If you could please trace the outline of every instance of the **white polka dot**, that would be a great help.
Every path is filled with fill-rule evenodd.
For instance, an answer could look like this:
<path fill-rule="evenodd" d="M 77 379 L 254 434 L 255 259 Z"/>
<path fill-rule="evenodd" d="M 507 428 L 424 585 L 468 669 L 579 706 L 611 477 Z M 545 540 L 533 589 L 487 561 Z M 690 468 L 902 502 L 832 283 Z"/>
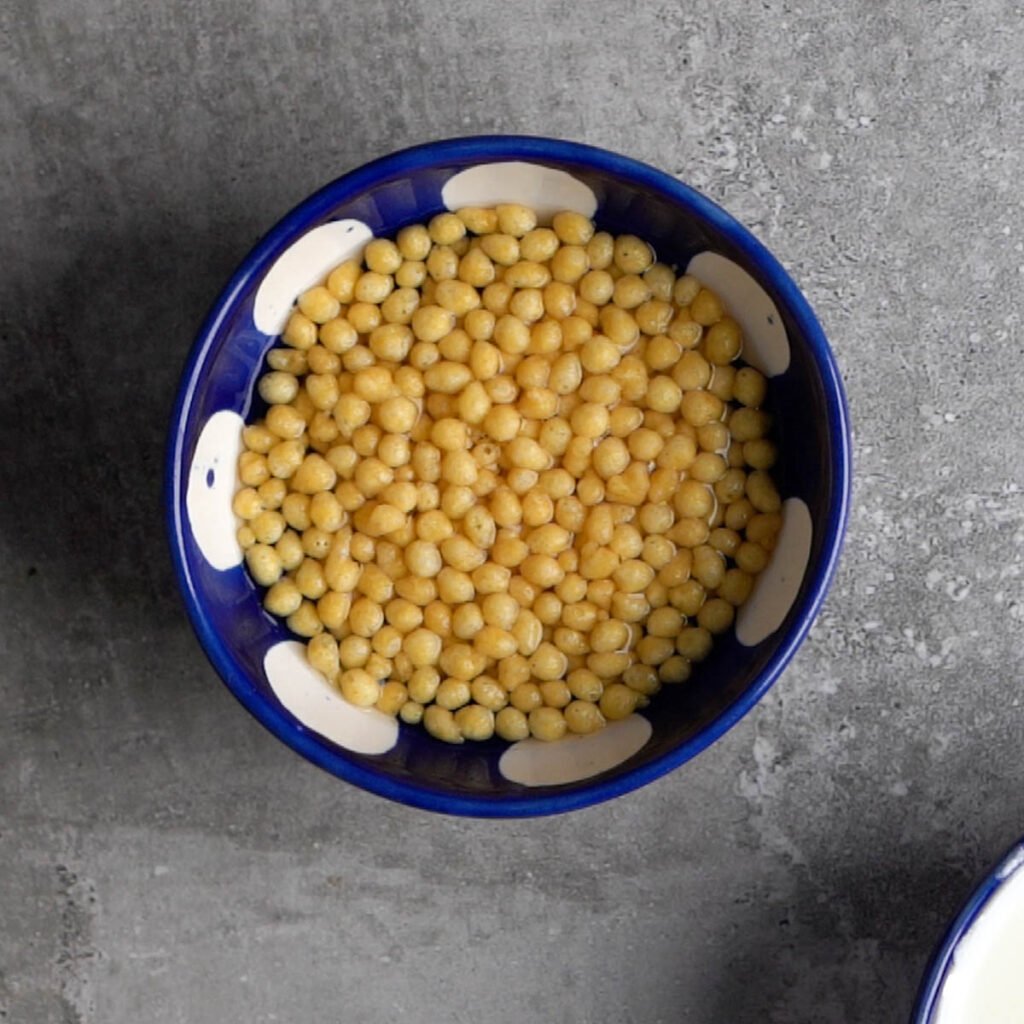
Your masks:
<path fill-rule="evenodd" d="M 744 335 L 742 359 L 769 377 L 779 376 L 788 369 L 790 361 L 790 347 L 788 337 L 777 307 L 765 291 L 750 274 L 734 262 L 716 253 L 703 251 L 688 262 L 687 271 L 720 295 L 734 319 L 740 324 Z"/>
<path fill-rule="evenodd" d="M 1001 881 L 1006 879 L 1019 870 L 1024 868 L 1024 846 L 1020 846 L 1013 850 L 1010 854 L 999 867 L 996 873 L 996 877 Z"/>
<path fill-rule="evenodd" d="M 597 208 L 596 195 L 586 184 L 564 171 L 542 165 L 519 161 L 479 165 L 465 170 L 450 178 L 442 190 L 442 199 L 447 209 L 454 210 L 468 206 L 493 206 L 500 203 L 518 203 L 531 207 L 542 221 L 548 220 L 558 211 L 571 210 L 592 218 Z"/>
<path fill-rule="evenodd" d="M 568 736 L 559 741 L 545 742 L 530 738 L 513 744 L 499 759 L 499 772 L 510 781 L 529 786 L 563 785 L 589 778 L 623 763 L 645 745 L 652 731 L 649 721 L 641 715 L 633 714 L 627 719 L 610 723 L 602 730 L 585 736 Z"/>
<path fill-rule="evenodd" d="M 216 413 L 207 421 L 200 435 L 189 470 L 186 494 L 186 509 L 189 527 L 200 550 L 207 562 L 217 570 L 227 570 L 242 563 L 242 552 L 236 537 L 239 521 L 232 511 L 232 500 L 237 484 L 237 462 L 242 446 L 243 419 L 233 411 L 223 410 Z"/>
<path fill-rule="evenodd" d="M 781 512 L 783 523 L 776 547 L 766 568 L 758 577 L 752 594 L 738 612 L 736 622 L 736 637 L 743 646 L 752 647 L 763 641 L 782 625 L 796 598 L 804 577 L 809 560 L 813 533 L 812 520 L 807 506 L 800 498 L 789 498 L 783 503 Z"/>
<path fill-rule="evenodd" d="M 296 641 L 284 641 L 272 647 L 264 657 L 264 668 L 272 689 L 282 705 L 306 727 L 341 747 L 362 754 L 382 754 L 394 747 L 398 737 L 399 727 L 396 719 L 374 708 L 360 708 L 348 703 L 308 661 L 303 644 Z"/>
<path fill-rule="evenodd" d="M 275 336 L 282 331 L 294 302 L 300 293 L 322 281 L 329 271 L 341 262 L 360 255 L 367 242 L 374 236 L 367 225 L 358 220 L 340 220 L 317 226 L 290 246 L 277 260 L 266 274 L 257 291 L 253 312 L 254 325 L 264 334 Z"/>

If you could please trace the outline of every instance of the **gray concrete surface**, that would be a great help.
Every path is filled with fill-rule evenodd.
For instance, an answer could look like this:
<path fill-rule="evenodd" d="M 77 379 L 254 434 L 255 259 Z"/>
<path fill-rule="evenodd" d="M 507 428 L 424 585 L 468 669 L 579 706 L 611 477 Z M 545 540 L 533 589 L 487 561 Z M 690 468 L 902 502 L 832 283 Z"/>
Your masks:
<path fill-rule="evenodd" d="M 11 0 L 0 6 L 0 312 L 4 381 L 0 425 L 0 1020 L 29 1024 L 439 1021 L 850 1024 L 905 1021 L 930 948 L 976 877 L 1023 829 L 1024 474 L 1021 467 L 1024 250 L 1024 8 L 1008 0 L 802 4 L 782 0 L 564 4 L 286 2 L 145 4 Z M 545 132 L 622 150 L 677 174 L 723 203 L 783 258 L 818 310 L 844 369 L 856 426 L 857 490 L 847 553 L 834 590 L 808 644 L 769 698 L 711 751 L 641 793 L 563 818 L 505 824 L 445 819 L 387 804 L 322 774 L 276 743 L 221 688 L 189 630 L 171 581 L 158 505 L 164 424 L 192 331 L 231 269 L 267 226 L 314 187 L 373 156 L 425 139 L 481 131 Z"/>

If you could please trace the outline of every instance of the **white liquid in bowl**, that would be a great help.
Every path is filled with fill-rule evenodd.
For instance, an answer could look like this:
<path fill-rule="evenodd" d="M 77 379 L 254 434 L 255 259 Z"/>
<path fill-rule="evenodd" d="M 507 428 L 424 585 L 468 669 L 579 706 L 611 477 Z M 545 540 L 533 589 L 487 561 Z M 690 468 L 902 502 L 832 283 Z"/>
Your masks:
<path fill-rule="evenodd" d="M 1008 876 L 992 894 L 956 949 L 940 993 L 934 1024 L 1024 1024 L 1024 854 L 1007 871 Z"/>

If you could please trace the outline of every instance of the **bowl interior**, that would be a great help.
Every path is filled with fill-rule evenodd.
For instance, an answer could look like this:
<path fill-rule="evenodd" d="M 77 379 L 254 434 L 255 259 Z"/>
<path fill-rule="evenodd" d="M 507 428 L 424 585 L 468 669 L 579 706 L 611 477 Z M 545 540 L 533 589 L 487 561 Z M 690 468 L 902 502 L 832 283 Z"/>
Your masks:
<path fill-rule="evenodd" d="M 239 700 L 278 736 L 323 768 L 383 795 L 433 809 L 491 815 L 543 813 L 591 803 L 641 785 L 691 757 L 734 723 L 771 684 L 803 637 L 822 598 L 837 557 L 847 509 L 848 441 L 842 388 L 820 329 L 800 294 L 772 257 L 747 233 L 707 200 L 652 168 L 586 147 L 535 139 L 489 139 L 440 143 L 383 159 L 328 186 L 287 217 L 254 250 L 218 302 L 192 353 L 175 413 L 169 467 L 172 549 L 192 620 L 213 663 Z M 757 642 L 744 644 L 731 634 L 717 639 L 713 653 L 685 686 L 665 688 L 644 713 L 643 735 L 620 736 L 616 754 L 599 754 L 576 740 L 565 745 L 574 769 L 555 771 L 551 780 L 583 775 L 571 782 L 522 784 L 509 778 L 500 760 L 508 745 L 500 741 L 451 747 L 431 739 L 418 728 L 400 727 L 389 749 L 371 755 L 323 737 L 284 708 L 269 680 L 264 662 L 270 650 L 294 638 L 262 609 L 258 592 L 232 554 L 225 531 L 235 529 L 229 512 L 239 420 L 251 417 L 254 385 L 275 337 L 257 327 L 254 308 L 269 270 L 308 232 L 335 221 L 358 222 L 376 236 L 391 236 L 405 224 L 420 222 L 445 209 L 446 187 L 459 173 L 491 164 L 489 178 L 505 199 L 519 199 L 524 166 L 548 175 L 556 168 L 592 194 L 600 229 L 643 236 L 654 245 L 659 259 L 681 268 L 715 253 L 746 289 L 756 280 L 768 333 L 784 330 L 789 365 L 771 380 L 769 407 L 775 418 L 781 463 L 773 470 L 788 512 L 796 508 L 810 533 L 773 560 L 790 590 L 777 627 Z M 202 531 L 219 531 L 220 556 L 213 556 Z M 727 273 L 717 286 L 735 316 Z M 190 507 L 198 488 L 202 501 Z"/>

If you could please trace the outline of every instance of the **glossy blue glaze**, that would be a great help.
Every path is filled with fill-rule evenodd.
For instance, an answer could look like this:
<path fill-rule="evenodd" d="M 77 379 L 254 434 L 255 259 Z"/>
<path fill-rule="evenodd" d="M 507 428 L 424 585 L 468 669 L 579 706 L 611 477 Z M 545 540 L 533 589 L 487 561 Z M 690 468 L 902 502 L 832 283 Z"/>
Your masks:
<path fill-rule="evenodd" d="M 1024 870 L 1021 866 L 1024 861 L 1024 842 L 1015 845 L 975 889 L 941 941 L 930 961 L 920 988 L 911 1019 L 911 1024 L 931 1024 L 937 1017 L 939 1003 L 943 985 L 954 958 L 958 946 L 991 899 L 1016 871 Z"/>
<path fill-rule="evenodd" d="M 214 305 L 189 356 L 172 417 L 166 469 L 166 504 L 173 560 L 190 619 L 211 662 L 233 693 L 269 730 L 309 760 L 341 778 L 386 797 L 430 810 L 465 815 L 507 817 L 560 813 L 614 797 L 648 783 L 693 757 L 734 725 L 772 685 L 807 634 L 836 569 L 848 514 L 851 470 L 848 414 L 841 378 L 822 330 L 801 292 L 772 255 L 741 225 L 701 194 L 652 167 L 600 149 L 545 138 L 489 136 L 442 141 L 393 154 L 351 172 L 317 192 L 281 220 L 251 251 Z M 570 785 L 528 789 L 501 777 L 496 763 L 505 745 L 497 741 L 451 748 L 403 725 L 397 746 L 385 755 L 361 756 L 337 747 L 303 726 L 280 705 L 266 681 L 261 662 L 267 649 L 290 634 L 262 610 L 258 594 L 241 567 L 219 573 L 206 564 L 189 530 L 184 504 L 188 470 L 200 431 L 213 412 L 230 408 L 246 419 L 265 352 L 275 341 L 255 328 L 252 315 L 255 293 L 266 270 L 298 238 L 317 225 L 346 217 L 364 221 L 377 235 L 391 235 L 405 224 L 423 221 L 443 209 L 441 188 L 456 172 L 481 163 L 526 161 L 563 169 L 589 185 L 598 199 L 597 222 L 602 229 L 639 234 L 654 244 L 660 260 L 682 266 L 699 251 L 713 250 L 736 262 L 761 283 L 781 312 L 793 352 L 788 372 L 772 381 L 772 410 L 776 417 L 782 460 L 776 472 L 783 496 L 800 496 L 809 506 L 815 528 L 810 562 L 798 598 L 780 630 L 750 650 L 725 637 L 685 687 L 666 688 L 648 712 L 654 732 L 645 747 L 625 763 L 597 777 Z"/>

